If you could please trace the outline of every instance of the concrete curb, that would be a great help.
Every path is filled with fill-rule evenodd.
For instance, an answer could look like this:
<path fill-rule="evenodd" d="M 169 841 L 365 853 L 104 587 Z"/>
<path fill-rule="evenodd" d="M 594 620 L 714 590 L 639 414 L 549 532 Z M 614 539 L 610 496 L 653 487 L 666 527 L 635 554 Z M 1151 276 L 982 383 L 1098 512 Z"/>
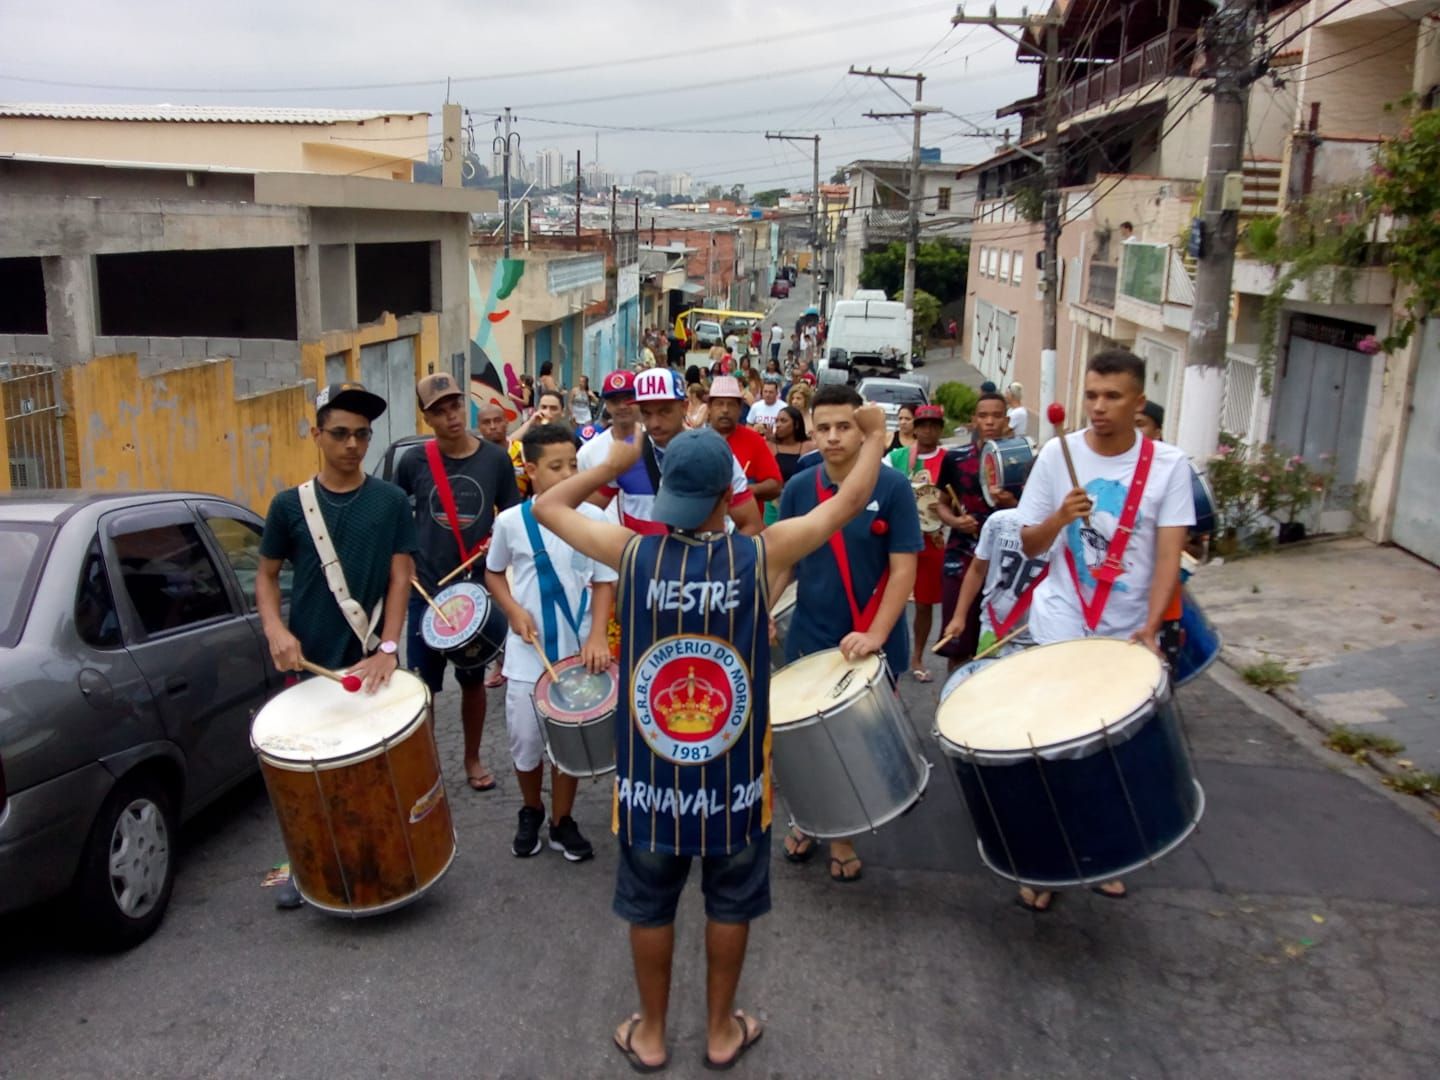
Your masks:
<path fill-rule="evenodd" d="M 1220 660 L 1230 674 L 1243 686 L 1263 697 L 1269 697 L 1301 720 L 1310 728 L 1328 738 L 1341 725 L 1329 720 L 1290 687 L 1281 687 L 1265 692 L 1244 681 L 1242 672 L 1247 663 L 1234 648 L 1222 645 Z M 1406 775 L 1407 771 L 1393 764 L 1386 756 L 1363 750 L 1352 756 L 1321 747 L 1331 753 L 1363 763 L 1385 778 L 1396 778 Z M 1386 785 L 1386 790 L 1399 798 L 1418 801 L 1440 811 L 1440 797 L 1423 793 L 1416 795 L 1400 792 Z"/>

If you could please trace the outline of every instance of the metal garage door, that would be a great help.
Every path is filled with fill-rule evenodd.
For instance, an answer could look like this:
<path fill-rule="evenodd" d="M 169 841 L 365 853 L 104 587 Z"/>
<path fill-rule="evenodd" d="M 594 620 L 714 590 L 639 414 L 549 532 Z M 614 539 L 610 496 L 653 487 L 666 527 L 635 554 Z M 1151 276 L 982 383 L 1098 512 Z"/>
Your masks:
<path fill-rule="evenodd" d="M 1396 503 L 1393 536 L 1395 542 L 1431 562 L 1440 564 L 1440 489 L 1434 480 L 1440 473 L 1440 413 L 1436 407 L 1440 400 L 1440 320 L 1430 318 L 1419 333 L 1423 333 L 1414 390 L 1411 400 Z"/>
<path fill-rule="evenodd" d="M 363 346 L 360 351 L 360 378 L 366 387 L 385 398 L 389 405 L 385 413 L 374 422 L 374 434 L 364 462 L 364 469 L 368 474 L 380 462 L 387 447 L 396 439 L 417 433 L 415 401 L 415 367 L 414 338 L 406 337 L 391 341 Z"/>

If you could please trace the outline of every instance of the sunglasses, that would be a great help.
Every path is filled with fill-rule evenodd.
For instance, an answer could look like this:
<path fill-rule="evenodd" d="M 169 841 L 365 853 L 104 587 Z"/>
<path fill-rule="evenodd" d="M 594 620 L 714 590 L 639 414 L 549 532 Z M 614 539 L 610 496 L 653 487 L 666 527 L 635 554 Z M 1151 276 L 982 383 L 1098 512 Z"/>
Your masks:
<path fill-rule="evenodd" d="M 367 428 L 350 429 L 343 427 L 321 429 L 335 441 L 342 443 L 348 443 L 352 437 L 359 443 L 366 443 L 370 441 L 373 435 L 373 429 Z"/>

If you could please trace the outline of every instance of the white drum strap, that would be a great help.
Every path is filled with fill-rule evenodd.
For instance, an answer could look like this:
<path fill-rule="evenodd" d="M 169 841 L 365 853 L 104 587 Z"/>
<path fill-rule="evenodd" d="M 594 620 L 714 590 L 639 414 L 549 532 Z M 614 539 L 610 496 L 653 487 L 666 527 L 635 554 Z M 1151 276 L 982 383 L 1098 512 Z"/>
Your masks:
<path fill-rule="evenodd" d="M 320 508 L 313 479 L 299 485 L 298 494 L 305 516 L 306 524 L 320 559 L 327 584 L 346 620 L 368 654 L 379 645 L 379 638 L 375 631 L 383 611 L 383 599 L 377 603 L 368 617 L 360 604 L 350 596 L 343 570 Z"/>

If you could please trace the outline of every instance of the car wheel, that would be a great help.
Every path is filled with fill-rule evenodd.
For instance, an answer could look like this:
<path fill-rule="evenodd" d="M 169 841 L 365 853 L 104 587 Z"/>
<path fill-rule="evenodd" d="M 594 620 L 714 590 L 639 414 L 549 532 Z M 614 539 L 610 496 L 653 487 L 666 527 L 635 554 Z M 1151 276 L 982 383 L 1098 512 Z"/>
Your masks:
<path fill-rule="evenodd" d="M 175 861 L 174 842 L 177 836 L 169 793 L 157 778 L 140 776 L 122 781 L 109 795 L 95 821 L 83 855 L 75 887 L 75 899 L 80 911 L 85 934 L 93 946 L 119 951 L 137 945 L 153 933 L 163 917 L 173 886 Z"/>

